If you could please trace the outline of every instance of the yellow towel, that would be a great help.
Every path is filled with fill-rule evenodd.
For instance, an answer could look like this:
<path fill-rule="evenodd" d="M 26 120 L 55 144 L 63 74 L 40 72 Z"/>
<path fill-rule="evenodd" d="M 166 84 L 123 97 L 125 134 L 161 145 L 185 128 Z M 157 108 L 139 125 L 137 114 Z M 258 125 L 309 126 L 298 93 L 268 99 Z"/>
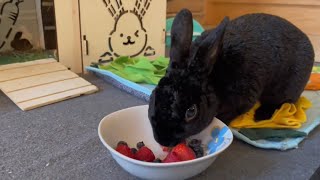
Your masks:
<path fill-rule="evenodd" d="M 312 104 L 308 99 L 304 97 L 300 97 L 296 104 L 284 103 L 281 107 L 281 108 L 276 110 L 271 119 L 259 121 L 260 122 L 255 122 L 254 119 L 254 112 L 259 108 L 260 104 L 261 103 L 256 103 L 254 107 L 248 112 L 242 115 L 241 115 L 232 121 L 229 125 L 230 127 L 235 128 L 284 128 L 295 129 L 300 128 L 303 123 L 306 122 L 307 119 L 305 111 L 312 106 Z"/>

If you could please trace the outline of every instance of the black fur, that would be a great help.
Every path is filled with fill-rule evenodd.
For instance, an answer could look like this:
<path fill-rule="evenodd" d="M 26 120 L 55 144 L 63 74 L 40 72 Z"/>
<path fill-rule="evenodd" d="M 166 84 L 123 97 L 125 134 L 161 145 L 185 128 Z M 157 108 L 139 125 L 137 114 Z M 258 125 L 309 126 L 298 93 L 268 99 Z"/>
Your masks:
<path fill-rule="evenodd" d="M 24 51 L 31 50 L 33 47 L 29 40 L 25 39 L 21 39 L 23 33 L 21 32 L 17 32 L 15 35 L 14 39 L 11 42 L 11 47 L 15 49 L 16 50 L 20 51 Z"/>
<path fill-rule="evenodd" d="M 172 48 L 170 54 L 170 64 L 165 75 L 152 93 L 149 106 L 149 117 L 154 133 L 155 139 L 164 146 L 172 146 L 191 135 L 198 133 L 210 124 L 214 116 L 228 124 L 233 119 L 251 109 L 256 102 L 260 101 L 262 105 L 255 115 L 256 120 L 269 118 L 276 109 L 286 102 L 295 103 L 300 96 L 309 78 L 314 61 L 314 50 L 307 36 L 295 26 L 286 20 L 276 16 L 261 13 L 245 15 L 231 21 L 226 17 L 217 28 L 205 32 L 190 45 L 192 34 L 192 16 L 189 10 L 184 9 L 178 13 L 174 21 L 172 29 Z M 185 121 L 185 111 L 194 104 L 198 106 L 198 115 L 191 121 Z"/>

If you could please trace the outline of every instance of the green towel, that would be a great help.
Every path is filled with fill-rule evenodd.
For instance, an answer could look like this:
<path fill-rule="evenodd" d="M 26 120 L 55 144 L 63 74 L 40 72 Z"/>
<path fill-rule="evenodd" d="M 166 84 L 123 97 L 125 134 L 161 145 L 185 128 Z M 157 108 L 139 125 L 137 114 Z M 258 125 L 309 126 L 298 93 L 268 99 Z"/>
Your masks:
<path fill-rule="evenodd" d="M 134 82 L 139 83 L 143 83 L 157 85 L 159 81 L 165 74 L 167 67 L 169 63 L 169 59 L 164 57 L 159 57 L 156 59 L 152 61 L 145 57 L 137 57 L 133 58 L 125 57 L 119 57 L 109 64 L 105 66 L 99 66 L 99 69 L 102 69 L 107 70 L 121 77 Z"/>
<path fill-rule="evenodd" d="M 240 129 L 239 132 L 251 140 L 256 140 L 263 139 L 271 141 L 281 141 L 286 138 L 292 138 L 303 137 L 307 135 L 305 132 L 295 131 L 297 130 L 285 129 L 271 129 L 267 128 L 253 129 L 247 128 L 249 129 L 242 128 L 244 129 Z"/>

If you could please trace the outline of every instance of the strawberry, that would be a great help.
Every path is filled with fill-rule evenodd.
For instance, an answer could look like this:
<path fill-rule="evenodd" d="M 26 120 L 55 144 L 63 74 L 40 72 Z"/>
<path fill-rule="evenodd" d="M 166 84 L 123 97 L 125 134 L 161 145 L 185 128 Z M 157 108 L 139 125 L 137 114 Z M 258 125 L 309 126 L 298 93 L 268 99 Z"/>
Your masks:
<path fill-rule="evenodd" d="M 137 160 L 149 162 L 153 162 L 155 160 L 155 156 L 151 150 L 147 147 L 146 146 L 142 146 L 135 155 L 135 157 Z"/>
<path fill-rule="evenodd" d="M 116 146 L 116 151 L 128 157 L 133 158 L 134 158 L 134 155 L 129 147 L 126 143 L 118 143 L 117 148 Z"/>
<path fill-rule="evenodd" d="M 182 161 L 191 160 L 196 158 L 196 156 L 193 150 L 184 143 L 181 143 L 177 145 L 172 149 L 172 152 L 175 152 L 180 160 Z"/>
<path fill-rule="evenodd" d="M 162 162 L 164 163 L 168 163 L 177 162 L 181 161 L 178 156 L 176 152 L 169 152 L 169 153 L 166 157 Z"/>
<path fill-rule="evenodd" d="M 162 149 L 164 152 L 170 152 L 172 148 L 171 147 L 167 147 L 163 146 Z"/>

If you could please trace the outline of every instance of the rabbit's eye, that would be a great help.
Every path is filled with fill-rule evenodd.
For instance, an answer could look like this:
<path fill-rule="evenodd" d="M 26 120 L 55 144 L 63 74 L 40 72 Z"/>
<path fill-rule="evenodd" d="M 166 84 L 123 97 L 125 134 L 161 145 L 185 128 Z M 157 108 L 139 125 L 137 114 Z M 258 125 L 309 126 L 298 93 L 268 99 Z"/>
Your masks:
<path fill-rule="evenodd" d="M 187 110 L 185 114 L 185 118 L 186 122 L 188 122 L 192 120 L 196 117 L 198 110 L 197 111 L 197 107 L 195 104 L 193 105 L 188 109 Z"/>
<path fill-rule="evenodd" d="M 139 37 L 138 32 L 139 34 L 139 30 L 138 30 L 133 34 L 137 37 Z"/>
<path fill-rule="evenodd" d="M 123 33 L 122 34 L 121 32 L 120 37 L 123 37 Z"/>

